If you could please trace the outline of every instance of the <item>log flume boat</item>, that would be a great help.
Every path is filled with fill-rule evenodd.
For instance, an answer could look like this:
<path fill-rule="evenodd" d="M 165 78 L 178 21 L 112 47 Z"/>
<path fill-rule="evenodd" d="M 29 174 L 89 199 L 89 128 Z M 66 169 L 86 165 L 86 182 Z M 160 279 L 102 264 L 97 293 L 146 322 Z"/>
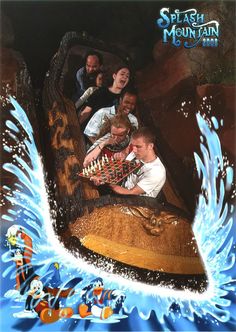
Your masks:
<path fill-rule="evenodd" d="M 82 64 L 82 59 L 88 49 L 93 49 L 98 51 L 103 55 L 106 72 L 111 73 L 112 67 L 120 63 L 126 63 L 131 61 L 129 55 L 112 45 L 108 45 L 83 33 L 69 32 L 63 38 L 57 52 L 51 61 L 50 68 L 46 75 L 43 93 L 43 109 L 45 121 L 45 146 L 46 166 L 49 182 L 53 183 L 51 190 L 60 212 L 57 214 L 55 230 L 64 246 L 72 252 L 81 256 L 92 264 L 109 272 L 112 265 L 112 272 L 133 280 L 137 280 L 148 284 L 169 286 L 176 289 L 187 289 L 203 292 L 207 286 L 207 278 L 192 230 L 191 225 L 192 218 L 187 211 L 173 205 L 178 198 L 171 196 L 162 202 L 147 197 L 110 195 L 100 196 L 96 187 L 89 182 L 79 177 L 84 157 L 86 152 L 84 140 L 78 120 L 74 104 L 71 99 L 73 91 L 75 72 Z M 169 188 L 168 192 L 175 192 Z"/>

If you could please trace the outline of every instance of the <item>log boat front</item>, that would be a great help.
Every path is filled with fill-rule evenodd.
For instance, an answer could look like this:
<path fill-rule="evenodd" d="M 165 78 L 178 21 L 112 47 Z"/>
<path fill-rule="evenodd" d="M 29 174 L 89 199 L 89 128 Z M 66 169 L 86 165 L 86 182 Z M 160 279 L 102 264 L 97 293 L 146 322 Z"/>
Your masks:
<path fill-rule="evenodd" d="M 82 164 L 85 154 L 85 146 L 74 105 L 70 99 L 72 91 L 68 83 L 68 78 L 76 74 L 70 68 L 78 69 L 78 61 L 85 53 L 88 47 L 97 50 L 104 56 L 105 62 L 109 64 L 107 71 L 114 63 L 127 61 L 128 56 L 110 46 L 86 36 L 71 32 L 65 35 L 58 51 L 52 60 L 50 68 L 46 76 L 44 89 L 43 104 L 47 128 L 48 148 L 46 159 L 49 176 L 54 184 L 54 196 L 62 213 L 57 217 L 56 230 L 66 248 L 97 266 L 108 272 L 112 263 L 112 272 L 150 284 L 159 285 L 167 285 L 179 289 L 193 289 L 201 292 L 205 290 L 207 285 L 207 280 L 191 227 L 190 217 L 186 213 L 172 205 L 172 202 L 160 204 L 155 199 L 133 196 L 128 197 L 112 196 L 99 196 L 97 189 L 90 182 L 80 179 L 78 175 L 82 168 Z"/>
<path fill-rule="evenodd" d="M 81 242 L 85 247 L 98 253 L 129 265 L 156 271 L 162 271 L 168 273 L 177 273 L 190 274 L 193 272 L 199 274 L 204 272 L 197 254 L 197 247 L 191 232 L 191 227 L 188 222 L 176 214 L 170 215 L 168 211 L 163 211 L 156 215 L 152 215 L 152 210 L 145 211 L 148 209 L 132 206 L 116 205 L 114 206 L 105 206 L 98 208 L 75 221 L 75 223 L 69 226 L 71 233 L 79 238 Z M 147 211 L 147 217 L 142 213 Z"/>

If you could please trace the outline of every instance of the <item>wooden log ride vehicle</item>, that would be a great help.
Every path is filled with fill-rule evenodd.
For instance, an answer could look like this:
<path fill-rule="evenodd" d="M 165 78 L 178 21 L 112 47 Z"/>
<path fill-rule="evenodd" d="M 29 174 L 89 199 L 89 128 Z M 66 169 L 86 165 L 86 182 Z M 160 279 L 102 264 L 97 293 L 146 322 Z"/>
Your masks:
<path fill-rule="evenodd" d="M 108 195 L 100 196 L 98 190 L 91 182 L 79 177 L 86 151 L 84 139 L 81 130 L 72 97 L 76 70 L 82 66 L 82 60 L 88 49 L 96 50 L 102 54 L 104 59 L 104 71 L 110 75 L 114 65 L 120 63 L 129 63 L 130 59 L 128 55 L 112 45 L 108 45 L 85 34 L 70 32 L 64 36 L 57 52 L 52 59 L 49 70 L 46 75 L 43 93 L 43 110 L 45 117 L 45 125 L 46 167 L 49 180 L 53 180 L 52 190 L 59 212 L 56 219 L 55 230 L 65 247 L 75 254 L 108 272 L 112 263 L 112 272 L 134 280 L 154 285 L 165 285 L 179 289 L 189 289 L 202 292 L 206 289 L 207 279 L 204 268 L 191 227 L 191 218 L 188 213 L 181 208 L 183 204 L 167 181 L 168 190 L 164 190 L 166 198 L 162 203 L 152 198 L 138 196 Z M 180 206 L 172 204 L 178 201 Z"/>

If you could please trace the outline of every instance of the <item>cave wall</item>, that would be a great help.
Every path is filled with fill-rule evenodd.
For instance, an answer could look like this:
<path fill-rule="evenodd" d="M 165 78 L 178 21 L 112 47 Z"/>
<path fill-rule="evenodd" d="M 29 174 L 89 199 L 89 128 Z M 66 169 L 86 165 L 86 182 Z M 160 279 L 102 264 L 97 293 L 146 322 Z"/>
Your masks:
<path fill-rule="evenodd" d="M 196 204 L 196 196 L 200 190 L 200 183 L 196 172 L 193 155 L 194 151 L 199 152 L 200 135 L 196 119 L 196 113 L 199 112 L 209 118 L 215 116 L 218 120 L 223 119 L 224 125 L 218 131 L 222 146 L 222 150 L 231 165 L 235 160 L 235 44 L 233 10 L 232 4 L 219 3 L 213 4 L 202 3 L 198 5 L 198 11 L 207 14 L 207 21 L 213 19 L 220 21 L 220 44 L 218 48 L 205 48 L 201 46 L 189 49 L 175 47 L 169 44 L 163 44 L 161 40 L 156 43 L 153 50 L 153 62 L 137 73 L 137 84 L 140 95 L 141 105 L 139 111 L 142 122 L 156 130 L 158 150 L 168 170 L 177 190 L 183 198 L 188 208 L 193 212 Z"/>
<path fill-rule="evenodd" d="M 203 3 L 196 2 L 191 5 L 207 15 L 207 20 L 215 19 L 220 22 L 220 44 L 218 48 L 205 48 L 199 47 L 191 49 L 177 48 L 163 44 L 161 40 L 154 45 L 153 52 L 153 61 L 137 72 L 137 86 L 139 91 L 141 102 L 138 115 L 143 122 L 156 130 L 158 138 L 158 148 L 161 156 L 166 165 L 175 188 L 182 197 L 189 209 L 194 210 L 195 204 L 195 197 L 200 189 L 194 165 L 193 152 L 199 150 L 199 133 L 195 113 L 204 108 L 208 116 L 215 115 L 218 119 L 223 118 L 225 127 L 219 129 L 219 134 L 223 148 L 231 164 L 235 159 L 235 77 L 235 35 L 234 3 L 226 2 Z M 147 44 L 135 48 L 139 39 L 144 41 L 149 31 L 145 30 L 142 35 L 134 31 L 139 37 L 132 39 L 132 31 L 128 31 L 126 36 L 121 35 L 121 40 L 131 39 L 125 50 L 132 55 L 135 64 L 139 63 L 139 58 L 144 56 L 140 50 L 145 48 Z M 5 22 L 2 26 L 7 26 L 1 36 L 1 41 L 7 45 L 12 44 L 14 40 L 14 33 L 8 20 L 4 18 Z M 147 21 L 153 22 L 159 10 L 159 4 L 154 10 L 149 3 L 147 7 L 143 5 L 149 13 Z M 138 19 L 139 26 L 146 25 Z M 67 78 L 71 83 L 73 74 Z M 142 7 L 140 18 L 145 13 Z M 203 97 L 207 97 L 204 104 Z M 121 23 L 118 18 L 117 24 Z M 154 38 L 154 31 L 151 36 Z"/>
<path fill-rule="evenodd" d="M 9 95 L 16 99 L 19 104 L 25 111 L 34 130 L 34 136 L 38 151 L 40 151 L 40 147 L 38 131 L 38 124 L 34 96 L 29 73 L 25 62 L 21 54 L 9 47 L 2 47 L 0 57 L 1 74 L 0 101 L 0 139 L 2 143 L 0 147 L 0 167 L 1 171 L 0 192 L 1 210 L 2 220 L 7 223 L 3 223 L 4 232 L 8 226 L 9 220 L 2 215 L 7 214 L 8 209 L 12 207 L 12 203 L 8 200 L 6 196 L 16 189 L 19 182 L 17 175 L 6 170 L 3 166 L 6 163 L 17 164 L 16 155 L 20 156 L 29 167 L 32 167 L 32 164 L 27 153 L 24 153 L 24 148 L 21 149 L 19 144 L 15 143 L 17 138 L 24 146 L 25 132 L 21 125 L 17 124 L 20 130 L 19 133 L 15 133 L 16 139 L 8 134 L 9 130 L 6 124 L 6 121 L 12 121 L 13 123 L 17 123 L 14 118 L 10 113 L 14 108 L 9 99 Z M 6 145 L 11 147 L 11 151 L 3 149 Z M 24 171 L 27 177 L 27 171 Z"/>

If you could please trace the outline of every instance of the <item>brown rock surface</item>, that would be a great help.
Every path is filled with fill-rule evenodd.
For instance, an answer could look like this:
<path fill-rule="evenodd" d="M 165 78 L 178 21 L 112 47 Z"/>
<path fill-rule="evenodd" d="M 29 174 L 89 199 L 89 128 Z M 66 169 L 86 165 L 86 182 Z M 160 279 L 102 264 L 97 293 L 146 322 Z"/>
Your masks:
<path fill-rule="evenodd" d="M 14 122 L 14 120 L 9 111 L 13 109 L 13 107 L 9 101 L 9 95 L 16 98 L 18 102 L 23 108 L 28 116 L 33 127 L 37 128 L 36 119 L 36 114 L 35 110 L 33 92 L 30 79 L 25 62 L 20 54 L 12 49 L 2 48 L 0 61 L 1 63 L 1 98 L 0 102 L 1 106 L 0 122 L 1 132 L 1 142 L 2 142 L 0 150 L 1 186 L 1 190 L 0 194 L 1 198 L 1 212 L 2 214 L 6 213 L 7 209 L 11 207 L 11 203 L 6 199 L 5 195 L 8 191 L 2 187 L 7 186 L 13 190 L 15 188 L 15 184 L 18 180 L 15 175 L 7 171 L 2 167 L 4 163 L 12 163 L 13 159 L 13 154 L 15 153 L 19 154 L 18 148 L 13 138 L 8 136 L 5 131 L 7 129 L 6 124 L 6 120 L 10 120 Z M 5 143 L 13 147 L 11 153 L 7 153 L 4 149 Z M 15 135 L 21 140 L 23 140 L 24 133 L 22 130 L 21 133 Z M 24 156 L 24 161 L 30 165 L 30 161 Z M 38 144 L 38 137 L 35 133 L 35 139 Z"/>
<path fill-rule="evenodd" d="M 187 49 L 183 47 L 177 48 L 169 44 L 163 44 L 161 39 L 154 47 L 153 52 L 154 61 L 137 74 L 137 84 L 141 99 L 141 106 L 139 110 L 139 116 L 144 124 L 155 130 L 157 137 L 158 151 L 170 174 L 169 181 L 173 183 L 180 200 L 183 199 L 189 211 L 194 212 L 196 195 L 200 192 L 200 184 L 196 175 L 193 153 L 199 151 L 199 138 L 200 134 L 196 120 L 196 113 L 199 111 L 210 119 L 213 116 L 224 121 L 224 126 L 219 128 L 218 132 L 222 145 L 222 149 L 232 164 L 235 160 L 235 74 L 235 49 L 232 41 L 235 37 L 232 32 L 232 27 L 235 23 L 233 18 L 231 5 L 223 3 L 211 4 L 198 4 L 198 11 L 206 14 L 206 21 L 213 19 L 221 21 L 220 40 L 220 45 L 216 48 L 205 47 L 199 46 L 195 48 Z M 167 192 L 167 200 L 172 201 Z M 178 207 L 182 204 L 177 202 Z"/>

